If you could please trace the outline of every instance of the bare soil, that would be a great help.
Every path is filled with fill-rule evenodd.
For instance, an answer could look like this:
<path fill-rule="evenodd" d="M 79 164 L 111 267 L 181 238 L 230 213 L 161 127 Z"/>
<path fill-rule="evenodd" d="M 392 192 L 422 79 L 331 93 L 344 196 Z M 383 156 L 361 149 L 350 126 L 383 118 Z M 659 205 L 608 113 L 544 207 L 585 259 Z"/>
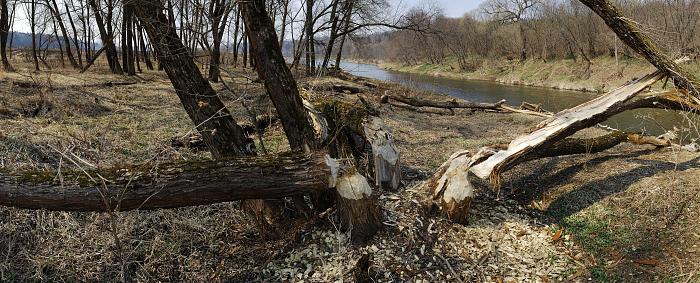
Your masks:
<path fill-rule="evenodd" d="M 536 125 L 540 118 L 518 114 L 504 114 L 461 110 L 452 115 L 423 114 L 377 103 L 380 96 L 386 92 L 440 99 L 445 97 L 374 81 L 379 87 L 363 89 L 359 95 L 373 103 L 394 133 L 403 156 L 405 181 L 399 192 L 377 191 L 385 218 L 383 230 L 366 245 L 352 246 L 346 234 L 338 230 L 333 212 L 309 224 L 301 221 L 290 224 L 283 240 L 263 241 L 235 202 L 201 207 L 109 214 L 30 211 L 0 207 L 0 281 L 141 281 L 309 282 L 356 281 L 359 273 L 379 282 L 413 281 L 442 282 L 553 282 L 561 281 L 692 282 L 700 281 L 700 194 L 700 153 L 625 144 L 601 153 L 542 159 L 517 166 L 505 174 L 502 188 L 495 192 L 481 182 L 469 226 L 455 225 L 429 212 L 422 206 L 426 193 L 423 183 L 454 151 L 507 142 Z M 205 151 L 172 147 L 172 139 L 188 135 L 194 130 L 164 73 L 148 72 L 133 78 L 110 75 L 103 68 L 84 74 L 58 69 L 44 73 L 0 73 L 0 170 L 53 170 L 82 166 L 106 167 L 121 163 L 156 164 L 162 161 L 211 158 Z M 239 78 L 234 81 L 227 77 L 227 84 L 235 86 L 236 93 L 227 92 L 222 84 L 213 84 L 240 123 L 250 123 L 240 101 L 245 101 L 258 115 L 274 111 L 260 84 Z M 280 125 L 269 127 L 263 138 L 266 148 L 272 153 L 289 150 Z M 110 81 L 133 81 L 137 84 L 111 87 L 85 86 Z M 321 95 L 350 95 L 312 88 L 306 91 Z M 80 164 L 70 164 L 62 154 L 79 157 Z M 357 271 L 360 259 L 370 266 L 368 271 Z M 596 129 L 579 134 L 586 137 L 601 133 Z M 249 70 L 235 70 L 253 77 Z"/>

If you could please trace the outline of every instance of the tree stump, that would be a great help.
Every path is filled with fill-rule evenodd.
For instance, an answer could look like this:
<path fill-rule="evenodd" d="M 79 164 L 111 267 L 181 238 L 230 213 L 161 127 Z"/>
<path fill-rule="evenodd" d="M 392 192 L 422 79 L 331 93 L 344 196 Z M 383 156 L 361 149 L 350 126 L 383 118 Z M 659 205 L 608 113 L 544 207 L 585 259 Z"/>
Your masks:
<path fill-rule="evenodd" d="M 469 180 L 469 168 L 495 153 L 493 149 L 486 147 L 473 155 L 467 150 L 454 153 L 438 170 L 429 181 L 428 185 L 432 195 L 432 207 L 437 207 L 441 214 L 454 222 L 462 224 L 467 224 L 471 204 L 475 194 L 473 185 Z"/>
<path fill-rule="evenodd" d="M 394 190 L 399 188 L 401 179 L 400 158 L 400 153 L 398 149 L 394 144 L 394 138 L 390 131 L 380 118 L 376 117 L 369 117 L 364 124 L 364 131 L 366 138 L 371 143 L 372 151 L 376 186 L 380 187 L 385 185 Z"/>

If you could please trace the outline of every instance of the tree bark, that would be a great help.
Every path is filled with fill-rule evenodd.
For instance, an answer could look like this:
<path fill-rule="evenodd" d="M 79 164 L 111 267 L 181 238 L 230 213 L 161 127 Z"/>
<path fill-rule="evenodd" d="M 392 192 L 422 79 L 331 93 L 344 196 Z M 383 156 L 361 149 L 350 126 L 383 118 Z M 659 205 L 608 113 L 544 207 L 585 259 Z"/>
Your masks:
<path fill-rule="evenodd" d="M 311 155 L 303 154 L 289 154 L 277 156 L 249 157 L 241 157 L 216 161 L 194 161 L 159 164 L 160 170 L 149 167 L 119 167 L 95 171 L 64 171 L 60 173 L 63 183 L 56 180 L 56 172 L 35 172 L 1 173 L 0 178 L 0 205 L 28 209 L 42 209 L 58 211 L 109 211 L 146 210 L 204 205 L 246 199 L 269 198 L 280 198 L 327 190 L 329 186 L 329 178 L 334 178 L 326 162 L 326 153 L 320 152 Z M 106 182 L 90 178 L 98 174 L 110 180 Z"/>
<path fill-rule="evenodd" d="M 637 24 L 632 21 L 623 15 L 615 5 L 608 0 L 580 0 L 583 4 L 587 6 L 602 18 L 605 22 L 618 36 L 626 44 L 644 57 L 667 76 L 673 79 L 675 85 L 680 88 L 685 90 L 696 99 L 700 99 L 700 91 L 697 87 L 698 79 L 693 75 L 682 68 L 676 63 L 659 51 L 655 43 L 644 33 L 638 29 Z"/>
<path fill-rule="evenodd" d="M 122 74 L 123 71 L 119 63 L 118 58 L 116 47 L 113 40 L 113 33 L 109 32 L 102 17 L 102 15 L 98 6 L 96 0 L 87 0 L 90 7 L 93 10 L 96 23 L 98 27 L 100 34 L 100 38 L 104 45 L 105 43 L 105 50 L 109 66 L 112 72 L 116 74 Z M 111 27 L 111 21 L 108 16 L 108 23 Z"/>
<path fill-rule="evenodd" d="M 71 44 L 68 35 L 67 31 L 60 15 L 59 7 L 58 6 L 56 0 L 51 0 L 51 3 L 47 3 L 60 29 L 64 43 L 66 54 L 72 67 L 78 69 L 79 66 L 71 50 Z"/>
<path fill-rule="evenodd" d="M 215 158 L 228 156 L 255 154 L 254 144 L 251 139 L 246 137 L 243 130 L 233 119 L 230 113 L 211 86 L 202 75 L 186 48 L 182 43 L 163 12 L 163 5 L 157 0 L 134 0 L 135 14 L 144 26 L 151 42 L 158 55 L 159 59 L 176 91 L 183 106 Z"/>
<path fill-rule="evenodd" d="M 273 23 L 264 8 L 264 0 L 253 0 L 239 3 L 241 11 L 251 42 L 252 52 L 254 52 L 257 63 L 256 70 L 259 76 L 264 82 L 267 91 L 277 111 L 292 149 L 308 151 L 315 148 L 315 139 L 313 129 L 307 117 L 303 103 L 298 91 L 297 83 L 285 62 L 278 41 Z"/>
<path fill-rule="evenodd" d="M 0 57 L 2 61 L 3 69 L 6 71 L 14 71 L 14 69 L 9 62 L 7 55 L 7 41 L 9 33 L 9 9 L 7 0 L 0 0 Z"/>

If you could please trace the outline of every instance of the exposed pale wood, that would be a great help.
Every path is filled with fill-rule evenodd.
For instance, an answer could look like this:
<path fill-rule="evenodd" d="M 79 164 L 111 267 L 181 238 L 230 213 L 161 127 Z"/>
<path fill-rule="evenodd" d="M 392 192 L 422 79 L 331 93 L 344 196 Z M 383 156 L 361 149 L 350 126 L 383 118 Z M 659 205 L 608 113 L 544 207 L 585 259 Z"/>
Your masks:
<path fill-rule="evenodd" d="M 381 214 L 375 197 L 372 196 L 372 189 L 365 177 L 358 173 L 352 170 L 343 174 L 338 178 L 336 186 L 338 205 L 338 209 L 342 226 L 351 232 L 351 239 L 353 243 L 363 243 L 370 239 L 381 228 Z"/>
<path fill-rule="evenodd" d="M 379 187 L 385 184 L 394 190 L 399 188 L 401 180 L 400 157 L 400 152 L 394 143 L 394 139 L 389 128 L 383 122 L 379 117 L 369 117 L 364 124 L 364 130 L 365 136 L 372 146 L 372 151 L 376 184 Z"/>
<path fill-rule="evenodd" d="M 0 174 L 0 205 L 28 209 L 40 209 L 64 211 L 106 211 L 107 208 L 100 193 L 105 193 L 107 205 L 113 209 L 124 210 L 140 209 L 144 210 L 202 205 L 246 199 L 279 198 L 326 190 L 335 181 L 337 170 L 333 171 L 327 164 L 325 153 L 318 152 L 312 155 L 300 154 L 289 154 L 277 156 L 243 157 L 214 161 L 181 162 L 160 164 L 159 169 L 131 167 L 115 168 L 87 172 L 97 180 L 101 179 L 97 176 L 102 176 L 108 180 L 98 185 L 80 171 L 62 171 L 63 184 L 59 183 L 56 172 L 34 172 L 4 173 Z"/>
<path fill-rule="evenodd" d="M 454 153 L 438 170 L 428 182 L 428 186 L 431 192 L 432 200 L 432 205 L 436 206 L 442 215 L 457 223 L 463 224 L 467 224 L 471 203 L 474 196 L 474 188 L 469 179 L 468 171 L 470 167 L 495 153 L 493 149 L 483 147 L 480 151 L 473 155 L 467 150 Z"/>
<path fill-rule="evenodd" d="M 638 93 L 663 77 L 660 71 L 655 72 L 595 99 L 572 108 L 561 111 L 538 125 L 538 129 L 526 135 L 518 137 L 509 144 L 508 149 L 495 154 L 485 161 L 470 168 L 471 172 L 483 179 L 491 178 L 492 183 L 498 183 L 500 173 L 525 159 L 528 154 L 534 154 L 582 129 L 595 125 L 624 110 L 624 104 L 631 99 Z"/>

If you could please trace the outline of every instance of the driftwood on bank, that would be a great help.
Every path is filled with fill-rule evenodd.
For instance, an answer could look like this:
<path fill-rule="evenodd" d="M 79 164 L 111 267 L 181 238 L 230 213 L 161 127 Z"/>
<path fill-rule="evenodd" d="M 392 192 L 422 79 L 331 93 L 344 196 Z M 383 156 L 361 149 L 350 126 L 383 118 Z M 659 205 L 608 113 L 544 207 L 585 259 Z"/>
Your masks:
<path fill-rule="evenodd" d="M 498 111 L 502 110 L 501 105 L 505 103 L 505 99 L 496 103 L 476 103 L 462 100 L 454 99 L 447 101 L 434 101 L 411 97 L 407 97 L 399 95 L 392 95 L 386 94 L 381 97 L 380 101 L 383 103 L 387 103 L 393 100 L 415 107 L 428 107 L 446 109 L 450 110 L 455 109 L 472 109 L 491 110 Z"/>
<path fill-rule="evenodd" d="M 456 99 L 445 101 L 434 101 L 411 97 L 406 97 L 398 95 L 393 95 L 385 94 L 380 99 L 380 103 L 386 103 L 413 111 L 418 112 L 436 114 L 447 114 L 447 113 L 434 109 L 439 109 L 449 111 L 450 114 L 454 114 L 454 109 L 466 109 L 490 111 L 510 113 L 520 113 L 544 117 L 549 117 L 551 114 L 539 109 L 532 110 L 525 107 L 519 109 L 506 105 L 505 99 L 495 103 L 477 103 Z M 528 103 L 527 103 L 527 105 L 533 105 Z"/>

